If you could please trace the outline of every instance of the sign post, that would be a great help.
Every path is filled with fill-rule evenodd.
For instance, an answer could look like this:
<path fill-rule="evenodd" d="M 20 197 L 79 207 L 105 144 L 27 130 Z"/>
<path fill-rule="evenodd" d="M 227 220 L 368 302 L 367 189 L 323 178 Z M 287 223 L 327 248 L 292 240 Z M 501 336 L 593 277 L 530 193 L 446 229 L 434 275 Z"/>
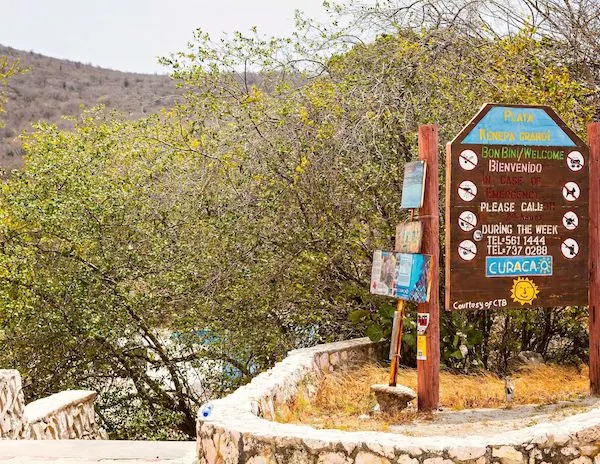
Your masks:
<path fill-rule="evenodd" d="M 392 353 L 388 385 L 394 388 L 397 384 L 398 367 L 401 347 L 401 339 L 403 332 L 403 324 L 405 301 L 401 299 L 398 299 L 396 313 L 394 317 L 397 322 L 395 329 L 392 334 Z"/>
<path fill-rule="evenodd" d="M 418 255 L 425 229 L 420 221 L 414 221 L 415 211 L 424 206 L 427 163 L 425 158 L 405 164 L 401 202 L 401 208 L 410 210 L 410 222 L 399 224 L 396 229 L 395 253 L 380 251 L 374 253 L 370 288 L 372 293 L 399 298 L 395 312 L 392 332 L 390 354 L 391 365 L 388 386 L 373 385 L 372 390 L 383 400 L 382 395 L 397 396 L 398 404 L 405 403 L 406 392 L 401 389 L 396 391 L 398 367 L 403 329 L 403 321 L 405 310 L 405 300 L 424 304 L 429 300 L 432 284 L 435 288 L 436 298 L 438 293 L 437 262 L 440 256 Z M 422 325 L 422 329 L 417 338 L 421 346 L 419 359 L 426 360 L 425 333 L 428 325 Z M 437 187 L 437 134 L 435 144 L 435 177 L 434 182 Z M 423 315 L 423 320 L 428 320 L 428 315 Z M 392 404 L 385 400 L 385 404 Z"/>
<path fill-rule="evenodd" d="M 438 127 L 434 125 L 424 125 L 419 127 L 418 138 L 418 145 L 419 159 L 425 160 L 429 174 L 426 178 L 424 199 L 419 218 L 423 225 L 422 253 L 431 255 L 432 265 L 432 278 L 430 296 L 428 302 L 418 305 L 418 313 L 430 316 L 420 316 L 428 319 L 428 325 L 424 330 L 424 335 L 417 335 L 421 340 L 421 349 L 426 355 L 417 360 L 418 389 L 417 393 L 418 409 L 422 411 L 429 411 L 437 409 L 439 401 L 440 338 L 439 311 L 439 199 L 438 152 Z"/>
<path fill-rule="evenodd" d="M 588 124 L 588 138 L 590 150 L 589 163 L 590 186 L 589 195 L 589 245 L 590 249 L 589 264 L 590 281 L 589 300 L 589 360 L 590 394 L 600 396 L 600 234 L 600 123 L 596 122 Z"/>
<path fill-rule="evenodd" d="M 547 106 L 499 105 L 487 104 L 447 147 L 446 229 L 446 310 L 459 310 L 544 307 L 588 304 L 588 226 L 589 222 L 588 199 L 590 162 L 587 145 Z"/>

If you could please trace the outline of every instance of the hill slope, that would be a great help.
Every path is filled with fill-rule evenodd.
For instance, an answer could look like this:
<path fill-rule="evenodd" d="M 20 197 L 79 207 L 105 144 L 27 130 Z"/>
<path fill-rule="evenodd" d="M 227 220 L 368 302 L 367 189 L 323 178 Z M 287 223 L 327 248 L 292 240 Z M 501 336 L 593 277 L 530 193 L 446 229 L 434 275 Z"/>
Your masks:
<path fill-rule="evenodd" d="M 63 119 L 64 114 L 74 116 L 80 114 L 82 105 L 89 106 L 104 104 L 109 109 L 118 109 L 134 118 L 157 111 L 161 108 L 171 106 L 182 93 L 171 79 L 164 75 L 151 75 L 120 72 L 71 61 L 53 58 L 31 52 L 25 52 L 0 45 L 0 55 L 8 55 L 20 58 L 21 64 L 30 70 L 26 74 L 15 76 L 8 81 L 6 112 L 2 117 L 6 126 L 0 129 L 0 167 L 7 170 L 22 166 L 23 152 L 17 136 L 24 130 L 30 130 L 33 123 L 42 120 L 53 122 L 64 128 L 72 127 L 72 123 Z"/>

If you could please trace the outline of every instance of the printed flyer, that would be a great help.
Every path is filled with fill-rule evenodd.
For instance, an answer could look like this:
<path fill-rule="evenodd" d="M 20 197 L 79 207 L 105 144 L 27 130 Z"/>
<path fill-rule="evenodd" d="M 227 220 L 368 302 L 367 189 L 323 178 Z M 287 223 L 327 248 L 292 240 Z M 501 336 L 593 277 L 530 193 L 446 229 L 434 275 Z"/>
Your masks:
<path fill-rule="evenodd" d="M 374 252 L 371 280 L 371 293 L 379 295 L 389 296 L 408 301 L 423 303 L 429 300 L 430 289 L 431 255 L 399 253 L 378 250 Z"/>

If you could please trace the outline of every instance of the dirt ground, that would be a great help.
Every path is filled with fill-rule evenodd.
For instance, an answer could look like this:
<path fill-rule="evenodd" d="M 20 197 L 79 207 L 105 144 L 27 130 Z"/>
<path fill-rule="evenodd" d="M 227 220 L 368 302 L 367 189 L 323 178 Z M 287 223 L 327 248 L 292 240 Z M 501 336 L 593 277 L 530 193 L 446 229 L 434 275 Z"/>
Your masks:
<path fill-rule="evenodd" d="M 309 424 L 317 428 L 332 428 L 357 431 L 366 430 L 391 432 L 417 436 L 447 435 L 452 436 L 488 435 L 532 426 L 540 423 L 560 420 L 571 415 L 585 412 L 600 406 L 600 399 L 588 397 L 589 380 L 587 367 L 544 365 L 524 368 L 513 374 L 511 381 L 515 389 L 514 399 L 509 402 L 506 397 L 504 379 L 486 371 L 472 376 L 443 371 L 440 376 L 440 409 L 433 413 L 418 412 L 414 405 L 394 416 L 379 412 L 376 400 L 369 386 L 388 382 L 388 368 L 377 365 L 367 365 L 356 369 L 338 372 L 326 376 L 312 398 L 301 396 L 291 403 L 281 406 L 276 412 L 278 422 Z M 398 384 L 406 386 L 416 391 L 416 370 L 402 369 L 398 376 Z"/>
<path fill-rule="evenodd" d="M 508 408 L 490 408 L 458 410 L 443 409 L 425 418 L 415 418 L 411 423 L 397 424 L 390 424 L 389 431 L 406 435 L 419 436 L 434 436 L 438 435 L 453 436 L 485 436 L 532 426 L 540 423 L 557 421 L 572 415 L 589 411 L 600 406 L 600 399 L 587 397 L 574 401 L 566 401 L 548 405 L 519 405 Z"/>

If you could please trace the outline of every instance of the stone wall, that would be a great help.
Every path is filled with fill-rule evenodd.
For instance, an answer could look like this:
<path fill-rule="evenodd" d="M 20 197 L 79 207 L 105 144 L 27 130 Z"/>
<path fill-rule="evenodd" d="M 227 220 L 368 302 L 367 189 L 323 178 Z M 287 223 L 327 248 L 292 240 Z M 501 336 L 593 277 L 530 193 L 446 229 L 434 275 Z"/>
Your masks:
<path fill-rule="evenodd" d="M 318 430 L 308 426 L 272 422 L 277 404 L 291 400 L 302 388 L 309 394 L 314 393 L 316 384 L 324 373 L 351 362 L 361 362 L 377 356 L 377 347 L 366 338 L 344 342 L 317 346 L 309 349 L 292 351 L 286 359 L 225 398 L 212 402 L 212 409 L 208 417 L 203 417 L 204 407 L 199 413 L 197 427 L 197 446 L 199 463 L 204 464 L 393 464 L 449 464 L 453 463 L 484 464 L 539 464 L 543 463 L 600 464 L 600 409 L 572 416 L 557 422 L 540 424 L 522 429 L 489 436 L 453 437 L 440 436 L 424 437 L 378 432 L 347 432 L 339 430 Z"/>
<path fill-rule="evenodd" d="M 95 391 L 79 390 L 64 391 L 41 399 L 25 405 L 22 390 L 20 373 L 15 370 L 0 370 L 0 439 L 92 439 L 105 438 L 96 425 L 94 409 Z"/>
<path fill-rule="evenodd" d="M 9 439 L 17 439 L 23 437 L 25 428 L 24 413 L 24 406 L 25 406 L 21 383 L 21 379 L 19 371 L 5 369 L 0 371 L 0 439 L 4 438 Z"/>
<path fill-rule="evenodd" d="M 101 436 L 95 420 L 94 403 L 96 392 L 83 390 L 74 390 L 72 391 L 64 391 L 35 401 L 25 406 L 25 416 L 27 420 L 27 429 L 25 435 L 27 439 L 97 439 Z"/>

